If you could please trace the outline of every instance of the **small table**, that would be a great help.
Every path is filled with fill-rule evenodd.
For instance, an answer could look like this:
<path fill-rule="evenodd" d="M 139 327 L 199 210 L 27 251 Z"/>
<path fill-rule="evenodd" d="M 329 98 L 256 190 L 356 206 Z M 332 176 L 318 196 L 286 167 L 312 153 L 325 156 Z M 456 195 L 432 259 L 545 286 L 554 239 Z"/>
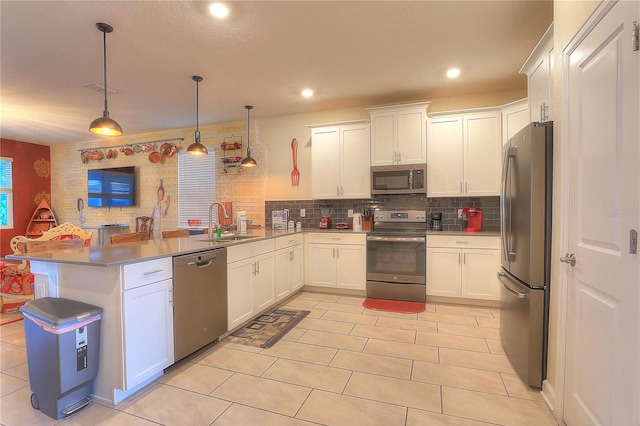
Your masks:
<path fill-rule="evenodd" d="M 105 245 L 110 244 L 110 236 L 115 234 L 119 234 L 129 229 L 129 224 L 101 224 L 96 226 L 83 226 L 83 229 L 92 230 L 97 230 L 98 236 L 98 245 Z"/>

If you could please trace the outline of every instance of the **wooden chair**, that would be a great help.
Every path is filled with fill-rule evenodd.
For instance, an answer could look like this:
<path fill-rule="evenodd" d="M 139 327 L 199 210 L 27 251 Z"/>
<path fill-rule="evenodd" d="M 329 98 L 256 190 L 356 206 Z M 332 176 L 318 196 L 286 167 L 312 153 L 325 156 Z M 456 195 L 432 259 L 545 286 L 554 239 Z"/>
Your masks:
<path fill-rule="evenodd" d="M 10 246 L 15 255 L 45 251 L 61 250 L 86 247 L 90 245 L 93 232 L 87 232 L 71 223 L 67 222 L 43 232 L 41 236 L 30 240 L 24 236 L 17 236 L 12 238 Z M 34 294 L 34 276 L 30 271 L 30 263 L 24 260 L 19 263 L 0 262 L 0 312 L 8 306 L 17 307 L 32 299 Z"/>
<path fill-rule="evenodd" d="M 41 237 L 29 239 L 24 236 L 14 236 L 10 242 L 10 246 L 15 255 L 27 253 L 29 248 L 27 242 L 32 248 L 32 252 L 42 241 L 60 241 L 77 239 L 83 241 L 83 246 L 87 247 L 91 244 L 92 232 L 87 232 L 83 229 L 76 226 L 68 222 L 66 222 L 58 226 L 45 231 Z M 24 271 L 28 266 L 28 261 L 23 261 L 18 268 Z"/>
<path fill-rule="evenodd" d="M 162 238 L 168 238 L 185 237 L 189 237 L 190 233 L 188 229 L 177 229 L 179 230 L 174 230 L 162 231 Z"/>
<path fill-rule="evenodd" d="M 110 236 L 111 245 L 124 243 L 128 242 L 147 241 L 150 239 L 149 233 L 146 230 L 141 232 L 137 232 L 121 234 L 117 234 Z"/>
<path fill-rule="evenodd" d="M 154 220 L 152 217 L 144 216 L 140 216 L 135 219 L 136 232 L 148 232 L 148 239 L 153 239 L 153 224 Z"/>

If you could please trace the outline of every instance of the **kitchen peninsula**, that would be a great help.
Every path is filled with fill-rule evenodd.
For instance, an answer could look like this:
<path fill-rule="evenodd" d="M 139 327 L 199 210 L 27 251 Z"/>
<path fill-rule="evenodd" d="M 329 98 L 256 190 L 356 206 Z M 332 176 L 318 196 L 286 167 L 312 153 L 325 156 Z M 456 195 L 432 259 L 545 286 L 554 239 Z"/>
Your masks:
<path fill-rule="evenodd" d="M 264 230 L 254 230 L 236 237 L 230 236 L 213 241 L 200 234 L 185 238 L 173 238 L 116 245 L 96 246 L 47 252 L 41 252 L 10 257 L 30 260 L 32 272 L 35 276 L 36 295 L 66 298 L 92 304 L 103 309 L 98 375 L 94 383 L 93 395 L 96 400 L 116 405 L 163 374 L 163 370 L 174 363 L 173 294 L 173 266 L 172 261 L 174 256 L 236 246 L 243 251 L 257 245 L 270 247 L 272 253 L 279 239 L 289 240 L 296 237 L 302 243 L 302 233 Z"/>

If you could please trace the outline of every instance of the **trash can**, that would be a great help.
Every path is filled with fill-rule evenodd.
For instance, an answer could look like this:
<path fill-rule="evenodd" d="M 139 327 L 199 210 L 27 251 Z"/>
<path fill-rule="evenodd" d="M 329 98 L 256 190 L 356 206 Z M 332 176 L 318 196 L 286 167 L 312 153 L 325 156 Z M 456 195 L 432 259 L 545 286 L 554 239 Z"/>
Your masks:
<path fill-rule="evenodd" d="M 24 316 L 24 322 L 32 406 L 54 419 L 61 419 L 90 404 L 93 381 L 97 375 L 100 343 L 100 324 L 102 309 L 98 307 L 69 299 L 46 297 L 32 300 L 23 305 L 20 309 Z"/>

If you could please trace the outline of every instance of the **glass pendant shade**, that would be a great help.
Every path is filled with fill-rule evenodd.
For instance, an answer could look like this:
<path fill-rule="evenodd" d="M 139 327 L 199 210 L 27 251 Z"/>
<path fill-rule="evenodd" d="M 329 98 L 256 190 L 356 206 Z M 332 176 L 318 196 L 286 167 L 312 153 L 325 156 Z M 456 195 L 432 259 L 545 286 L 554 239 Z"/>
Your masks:
<path fill-rule="evenodd" d="M 107 71 L 106 48 L 106 34 L 113 32 L 113 27 L 105 23 L 96 23 L 96 27 L 103 33 L 103 43 L 104 85 L 104 107 L 103 116 L 92 121 L 89 127 L 89 131 L 95 134 L 110 136 L 119 136 L 123 134 L 121 126 L 114 120 L 109 117 L 107 98 Z"/>
<path fill-rule="evenodd" d="M 199 115 L 199 84 L 204 78 L 200 76 L 192 76 L 192 80 L 196 82 L 196 121 L 195 142 L 188 146 L 187 151 L 188 154 L 195 155 L 199 156 L 208 154 L 208 150 L 200 141 L 200 136 L 198 119 Z"/>
<path fill-rule="evenodd" d="M 249 168 L 257 166 L 257 161 L 251 157 L 250 140 L 250 110 L 254 107 L 250 105 L 246 105 L 245 107 L 247 110 L 247 157 L 241 161 L 241 166 L 244 167 L 249 167 Z"/>

